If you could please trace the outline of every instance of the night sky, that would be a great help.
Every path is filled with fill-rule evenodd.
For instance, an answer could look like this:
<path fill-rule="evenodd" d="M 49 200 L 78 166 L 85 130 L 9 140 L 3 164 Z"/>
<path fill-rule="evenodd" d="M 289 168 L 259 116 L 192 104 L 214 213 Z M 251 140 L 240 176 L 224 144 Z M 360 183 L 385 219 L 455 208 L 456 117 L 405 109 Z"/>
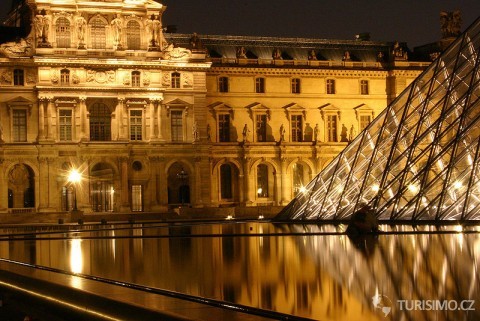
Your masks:
<path fill-rule="evenodd" d="M 439 14 L 441 10 L 451 11 L 461 9 L 464 29 L 469 26 L 480 14 L 480 0 L 403 0 L 399 1 L 385 0 L 381 1 L 369 0 L 344 1 L 338 0 L 162 0 L 168 7 L 163 19 L 164 25 L 176 25 L 178 33 L 220 34 L 256 36 L 274 36 L 340 39 L 354 39 L 355 35 L 362 32 L 370 32 L 372 40 L 398 41 L 405 42 L 412 47 L 440 40 Z M 0 18 L 11 8 L 11 0 L 0 0 Z"/>

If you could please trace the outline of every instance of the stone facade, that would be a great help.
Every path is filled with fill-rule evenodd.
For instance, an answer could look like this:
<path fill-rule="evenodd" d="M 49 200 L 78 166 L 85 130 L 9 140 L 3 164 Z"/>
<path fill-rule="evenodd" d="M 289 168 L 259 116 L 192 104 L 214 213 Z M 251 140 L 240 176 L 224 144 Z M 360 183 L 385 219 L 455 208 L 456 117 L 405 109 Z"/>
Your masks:
<path fill-rule="evenodd" d="M 0 213 L 65 212 L 75 207 L 86 212 L 164 212 L 173 207 L 184 206 L 203 208 L 229 206 L 279 206 L 287 204 L 294 196 L 415 78 L 421 73 L 428 63 L 409 61 L 404 44 L 382 42 L 189 35 L 164 33 L 161 20 L 166 6 L 150 0 L 75 1 L 29 0 L 27 21 L 32 21 L 32 29 L 25 38 L 0 45 Z M 68 180 L 72 168 L 81 172 L 81 181 L 77 183 Z"/>

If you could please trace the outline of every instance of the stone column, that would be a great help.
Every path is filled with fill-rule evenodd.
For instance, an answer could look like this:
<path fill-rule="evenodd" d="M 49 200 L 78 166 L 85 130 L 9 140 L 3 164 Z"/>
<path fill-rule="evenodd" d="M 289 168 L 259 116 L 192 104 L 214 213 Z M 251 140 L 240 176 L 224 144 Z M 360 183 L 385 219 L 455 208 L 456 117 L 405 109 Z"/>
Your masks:
<path fill-rule="evenodd" d="M 159 100 L 158 99 L 155 103 L 156 112 L 157 118 L 157 137 L 160 141 L 164 141 L 164 139 L 162 129 L 162 115 L 161 101 Z"/>
<path fill-rule="evenodd" d="M 245 204 L 246 206 L 250 206 L 252 205 L 254 200 L 252 188 L 254 188 L 254 186 L 251 181 L 250 178 L 250 172 L 249 168 L 250 164 L 250 159 L 251 158 L 247 157 L 243 159 L 244 171 L 244 184 L 245 200 Z"/>
<path fill-rule="evenodd" d="M 8 208 L 8 184 L 7 175 L 0 175 L 0 212 L 6 212 L 8 211 L 7 206 Z M 4 169 L 4 159 L 0 159 L 0 165 L 2 169 L 2 173 Z"/>
<path fill-rule="evenodd" d="M 40 141 L 45 140 L 45 98 L 41 97 L 40 99 L 39 97 L 39 102 L 38 107 L 39 105 L 38 122 L 38 140 Z"/>
<path fill-rule="evenodd" d="M 56 159 L 52 157 L 49 157 L 45 160 L 47 160 L 48 175 L 48 208 L 51 210 L 60 210 L 59 202 L 60 196 L 57 192 L 56 168 L 58 168 L 56 165 Z"/>
<path fill-rule="evenodd" d="M 282 195 L 281 197 L 282 191 L 282 187 L 283 189 L 282 182 L 282 174 L 277 172 L 277 173 L 273 174 L 275 175 L 275 182 L 274 186 L 275 192 L 274 203 L 275 205 L 279 205 L 281 202 Z"/>
<path fill-rule="evenodd" d="M 39 211 L 42 212 L 48 211 L 49 193 L 49 182 L 50 184 L 48 169 L 48 163 L 47 158 L 43 157 L 38 157 L 39 165 L 39 186 L 38 197 L 39 195 L 38 205 Z"/>
<path fill-rule="evenodd" d="M 118 102 L 116 108 L 117 125 L 118 133 L 118 140 L 127 140 L 127 137 L 124 126 L 124 114 L 125 102 L 124 98 L 118 98 Z"/>
<path fill-rule="evenodd" d="M 122 157 L 121 160 L 121 210 L 124 211 L 128 211 L 130 210 L 129 197 L 128 174 L 128 158 L 126 157 Z"/>
<path fill-rule="evenodd" d="M 54 137 L 52 120 L 53 114 L 53 110 L 52 112 L 53 106 L 53 98 L 49 98 L 48 100 L 47 111 L 47 140 L 53 140 Z"/>
<path fill-rule="evenodd" d="M 287 159 L 282 157 L 281 162 L 281 198 L 280 205 L 286 205 L 288 202 L 288 192 L 289 188 L 288 184 L 287 165 Z"/>
<path fill-rule="evenodd" d="M 78 117 L 80 124 L 80 140 L 83 141 L 88 140 L 87 129 L 87 117 L 86 102 L 86 98 L 85 96 L 81 96 L 80 98 L 79 96 L 79 117 Z"/>

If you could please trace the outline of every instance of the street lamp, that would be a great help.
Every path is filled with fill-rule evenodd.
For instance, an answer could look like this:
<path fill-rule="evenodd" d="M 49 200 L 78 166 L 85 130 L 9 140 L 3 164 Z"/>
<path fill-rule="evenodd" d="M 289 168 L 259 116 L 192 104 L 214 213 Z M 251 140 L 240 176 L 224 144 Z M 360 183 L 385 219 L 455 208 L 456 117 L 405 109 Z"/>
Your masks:
<path fill-rule="evenodd" d="M 81 175 L 78 171 L 77 169 L 72 169 L 69 174 L 68 177 L 68 181 L 74 185 L 74 206 L 73 210 L 75 211 L 79 210 L 77 208 L 77 194 L 76 196 L 77 185 L 81 180 Z"/>

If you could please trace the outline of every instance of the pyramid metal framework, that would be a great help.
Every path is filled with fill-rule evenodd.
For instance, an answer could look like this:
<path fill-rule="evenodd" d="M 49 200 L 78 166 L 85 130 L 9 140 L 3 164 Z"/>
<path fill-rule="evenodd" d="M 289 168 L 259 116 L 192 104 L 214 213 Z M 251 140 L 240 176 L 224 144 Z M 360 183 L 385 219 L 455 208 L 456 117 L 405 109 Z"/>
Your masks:
<path fill-rule="evenodd" d="M 307 220 L 336 220 L 347 219 L 366 203 L 372 207 L 380 220 L 480 220 L 480 22 L 478 18 L 466 31 L 403 92 L 321 172 L 307 185 L 304 192 L 300 194 L 276 217 L 280 219 Z"/>

